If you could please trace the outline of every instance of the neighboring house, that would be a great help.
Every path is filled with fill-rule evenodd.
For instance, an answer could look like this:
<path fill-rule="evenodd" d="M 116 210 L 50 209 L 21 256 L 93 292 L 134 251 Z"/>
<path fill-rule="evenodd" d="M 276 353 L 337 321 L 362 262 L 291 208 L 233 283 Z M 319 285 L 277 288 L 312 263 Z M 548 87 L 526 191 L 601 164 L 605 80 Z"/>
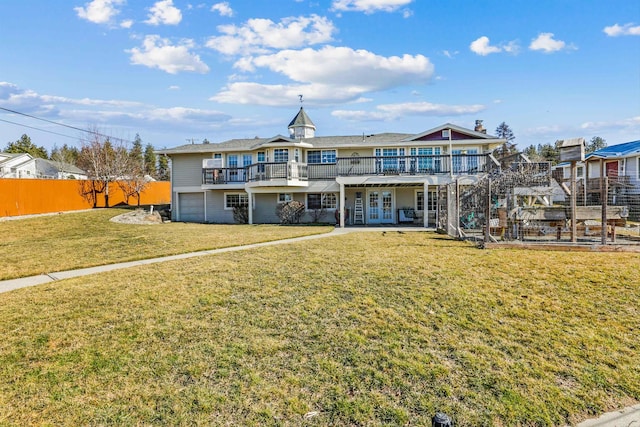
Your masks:
<path fill-rule="evenodd" d="M 39 158 L 35 158 L 28 154 L 24 153 L 15 154 L 11 153 L 0 153 L 0 178 L 23 178 L 46 179 L 87 179 L 86 172 L 73 165 L 53 161 Z"/>
<path fill-rule="evenodd" d="M 476 122 L 476 130 L 445 124 L 418 134 L 394 133 L 348 136 L 315 136 L 315 125 L 302 107 L 289 125 L 289 137 L 278 135 L 271 138 L 235 139 L 215 144 L 189 144 L 158 152 L 171 157 L 172 219 L 176 221 L 215 223 L 234 223 L 233 207 L 248 206 L 249 223 L 279 223 L 276 211 L 278 205 L 293 200 L 303 202 L 307 210 L 301 222 L 333 222 L 336 217 L 340 224 L 394 224 L 406 220 L 414 220 L 425 226 L 435 226 L 438 186 L 459 179 L 461 184 L 470 184 L 499 166 L 490 153 L 507 141 L 484 133 L 480 121 Z"/>
<path fill-rule="evenodd" d="M 632 184 L 636 189 L 640 189 L 640 140 L 609 146 L 591 153 L 586 156 L 585 162 L 588 166 L 588 179 L 601 177 L 601 167 L 604 172 L 604 176 L 612 178 L 622 178 Z"/>

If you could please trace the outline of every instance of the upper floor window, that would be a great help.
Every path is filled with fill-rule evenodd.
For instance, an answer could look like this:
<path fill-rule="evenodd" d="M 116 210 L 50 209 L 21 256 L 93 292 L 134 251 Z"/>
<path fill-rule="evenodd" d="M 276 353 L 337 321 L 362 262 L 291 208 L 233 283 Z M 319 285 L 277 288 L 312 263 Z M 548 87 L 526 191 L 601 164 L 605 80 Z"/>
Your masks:
<path fill-rule="evenodd" d="M 307 152 L 307 163 L 313 164 L 324 163 L 335 163 L 337 155 L 336 154 L 336 150 L 311 150 Z"/>
<path fill-rule="evenodd" d="M 289 150 L 287 149 L 277 148 L 275 149 L 274 150 L 274 162 L 288 162 L 288 156 Z"/>
<path fill-rule="evenodd" d="M 443 130 L 442 131 L 442 138 L 449 138 L 450 136 L 450 131 L 449 129 L 445 129 Z"/>
<path fill-rule="evenodd" d="M 227 157 L 228 167 L 230 168 L 234 168 L 238 167 L 238 155 L 228 155 Z"/>
<path fill-rule="evenodd" d="M 243 166 L 248 166 L 252 164 L 252 155 L 250 154 L 244 154 L 243 157 Z"/>

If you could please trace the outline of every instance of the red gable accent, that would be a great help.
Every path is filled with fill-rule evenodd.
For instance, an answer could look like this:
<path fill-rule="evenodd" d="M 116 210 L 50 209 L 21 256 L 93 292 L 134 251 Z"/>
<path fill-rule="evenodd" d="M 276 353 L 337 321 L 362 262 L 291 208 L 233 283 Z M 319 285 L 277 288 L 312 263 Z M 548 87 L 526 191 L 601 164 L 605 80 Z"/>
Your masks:
<path fill-rule="evenodd" d="M 442 130 L 426 135 L 418 139 L 415 139 L 415 141 L 447 141 L 450 139 L 447 137 L 442 137 Z M 451 139 L 454 140 L 483 139 L 482 138 L 465 134 L 452 130 L 451 133 Z"/>

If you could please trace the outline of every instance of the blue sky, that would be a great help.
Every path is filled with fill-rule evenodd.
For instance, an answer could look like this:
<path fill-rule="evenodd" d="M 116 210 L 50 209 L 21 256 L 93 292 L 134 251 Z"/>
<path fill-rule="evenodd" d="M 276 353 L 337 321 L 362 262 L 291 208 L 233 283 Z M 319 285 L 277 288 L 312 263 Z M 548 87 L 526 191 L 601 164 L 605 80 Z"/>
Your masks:
<path fill-rule="evenodd" d="M 282 134 L 300 106 L 299 95 L 303 95 L 304 106 L 317 128 L 316 135 L 345 135 L 386 132 L 419 133 L 447 122 L 470 128 L 481 118 L 490 134 L 503 120 L 512 128 L 519 148 L 571 137 L 604 137 L 609 145 L 640 139 L 640 3 L 634 0 L 472 1 L 450 0 L 273 0 L 269 1 L 97 0 L 90 1 L 0 0 L 0 107 L 78 128 L 97 128 L 103 133 L 131 141 L 138 132 L 144 142 L 163 149 L 183 144 L 189 139 L 219 142 L 229 139 Z M 83 132 L 0 110 L 0 149 L 26 132 L 38 146 L 78 145 Z"/>

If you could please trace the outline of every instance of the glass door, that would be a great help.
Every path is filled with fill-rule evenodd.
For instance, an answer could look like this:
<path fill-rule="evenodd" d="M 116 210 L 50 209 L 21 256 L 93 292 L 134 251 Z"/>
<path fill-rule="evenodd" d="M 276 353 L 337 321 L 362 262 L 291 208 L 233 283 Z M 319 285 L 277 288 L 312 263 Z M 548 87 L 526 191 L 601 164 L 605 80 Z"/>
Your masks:
<path fill-rule="evenodd" d="M 394 222 L 394 205 L 393 190 L 370 190 L 367 192 L 368 208 L 368 224 L 386 224 Z"/>

